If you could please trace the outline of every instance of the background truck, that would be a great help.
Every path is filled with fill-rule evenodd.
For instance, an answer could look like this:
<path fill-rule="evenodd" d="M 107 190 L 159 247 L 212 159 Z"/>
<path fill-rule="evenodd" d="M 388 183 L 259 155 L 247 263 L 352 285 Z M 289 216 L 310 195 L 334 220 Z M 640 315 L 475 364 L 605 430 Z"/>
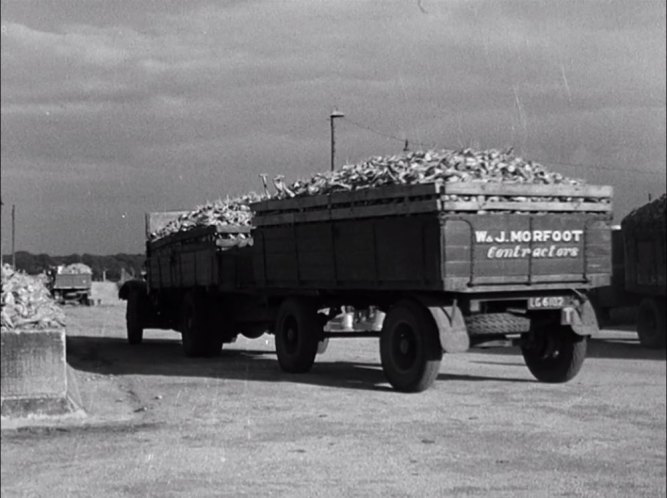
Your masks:
<path fill-rule="evenodd" d="M 238 333 L 254 338 L 266 332 L 274 334 L 279 367 L 288 372 L 307 372 L 331 337 L 379 336 L 381 362 L 386 377 L 396 390 L 411 392 L 427 389 L 437 376 L 443 352 L 462 352 L 475 345 L 495 340 L 520 345 L 527 367 L 539 381 L 564 382 L 576 376 L 585 358 L 587 339 L 599 331 L 595 314 L 586 294 L 590 289 L 609 284 L 611 187 L 486 183 L 470 182 L 387 187 L 293 199 L 264 201 L 254 205 L 254 227 L 208 226 L 177 233 L 147 244 L 146 281 L 129 281 L 120 288 L 120 297 L 127 300 L 128 342 L 140 343 L 145 328 L 170 328 L 180 332 L 186 355 L 216 354 L 223 343 L 233 341 Z M 361 310 L 372 306 L 386 314 L 380 331 L 340 332 L 324 326 L 347 305 Z M 171 212 L 147 214 L 147 234 L 180 214 Z"/>
<path fill-rule="evenodd" d="M 663 196 L 636 209 L 623 219 L 621 226 L 614 227 L 612 234 L 612 255 L 613 267 L 610 285 L 597 289 L 594 294 L 593 301 L 601 317 L 607 317 L 612 309 L 621 307 L 636 306 L 637 333 L 641 344 L 652 348 L 664 348 L 666 344 L 665 307 L 667 263 L 666 265 L 665 194 Z"/>
<path fill-rule="evenodd" d="M 91 305 L 92 270 L 86 265 L 78 263 L 70 265 L 62 265 L 52 269 L 49 273 L 49 282 L 48 286 L 54 299 L 61 304 L 80 304 Z"/>

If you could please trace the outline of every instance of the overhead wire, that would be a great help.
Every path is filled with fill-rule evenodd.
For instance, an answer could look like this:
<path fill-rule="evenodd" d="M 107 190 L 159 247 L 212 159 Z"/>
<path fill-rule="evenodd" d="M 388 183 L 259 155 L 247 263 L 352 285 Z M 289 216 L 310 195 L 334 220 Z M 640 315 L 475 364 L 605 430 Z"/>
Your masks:
<path fill-rule="evenodd" d="M 346 117 L 341 118 L 352 125 L 370 132 L 376 135 L 389 139 L 399 141 L 402 143 L 406 142 L 423 147 L 436 147 L 436 145 L 431 143 L 426 143 L 416 140 L 411 139 L 405 136 L 401 137 L 395 135 L 380 131 L 367 125 L 354 121 Z"/>

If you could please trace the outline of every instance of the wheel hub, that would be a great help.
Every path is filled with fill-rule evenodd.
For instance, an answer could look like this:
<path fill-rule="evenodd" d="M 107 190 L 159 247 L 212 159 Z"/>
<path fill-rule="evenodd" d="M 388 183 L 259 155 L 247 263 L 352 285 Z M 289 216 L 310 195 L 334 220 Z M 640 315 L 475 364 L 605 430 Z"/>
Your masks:
<path fill-rule="evenodd" d="M 393 342 L 394 360 L 396 364 L 400 369 L 405 370 L 412 368 L 416 359 L 416 354 L 415 333 L 408 324 L 403 323 L 399 325 L 395 332 L 395 334 Z"/>
<path fill-rule="evenodd" d="M 410 349 L 410 343 L 408 339 L 404 337 L 402 337 L 399 342 L 399 351 L 402 355 L 406 355 L 409 353 Z"/>

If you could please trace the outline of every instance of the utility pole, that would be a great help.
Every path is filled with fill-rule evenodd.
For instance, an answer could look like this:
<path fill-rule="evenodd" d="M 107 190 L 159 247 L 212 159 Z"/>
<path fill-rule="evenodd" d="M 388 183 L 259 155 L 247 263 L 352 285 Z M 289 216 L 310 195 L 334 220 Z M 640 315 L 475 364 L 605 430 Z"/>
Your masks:
<path fill-rule="evenodd" d="M 12 266 L 15 271 L 16 269 L 15 238 L 15 204 L 12 204 Z"/>
<path fill-rule="evenodd" d="M 0 266 L 1 268 L 3 263 L 2 260 L 2 240 L 0 236 Z M 0 226 L 1 224 L 1 217 L 2 207 L 4 204 L 0 197 Z"/>
<path fill-rule="evenodd" d="M 331 138 L 331 172 L 333 172 L 335 168 L 335 128 L 334 121 L 336 118 L 340 118 L 344 117 L 344 114 L 334 109 L 330 116 Z"/>

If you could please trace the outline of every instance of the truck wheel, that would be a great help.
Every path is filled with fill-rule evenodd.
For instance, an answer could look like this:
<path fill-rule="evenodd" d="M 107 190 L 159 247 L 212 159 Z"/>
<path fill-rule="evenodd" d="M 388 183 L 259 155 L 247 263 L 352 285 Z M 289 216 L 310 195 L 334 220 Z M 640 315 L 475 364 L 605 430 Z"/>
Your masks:
<path fill-rule="evenodd" d="M 136 345 L 141 343 L 143 339 L 143 330 L 140 313 L 140 296 L 135 292 L 131 292 L 128 298 L 126 309 L 126 317 L 127 339 L 129 345 Z"/>
<path fill-rule="evenodd" d="M 438 374 L 443 353 L 439 341 L 437 326 L 427 310 L 418 304 L 410 301 L 401 301 L 387 313 L 383 323 L 380 339 L 380 351 L 383 370 L 387 379 L 396 390 L 404 392 L 422 392 L 432 385 Z"/>
<path fill-rule="evenodd" d="M 185 355 L 189 357 L 208 357 L 213 356 L 219 353 L 222 347 L 222 337 L 218 335 L 211 333 L 206 306 L 202 301 L 190 293 L 183 301 L 181 312 L 181 322 L 180 329 L 182 336 L 182 344 Z"/>
<path fill-rule="evenodd" d="M 547 383 L 564 383 L 575 377 L 580 370 L 586 357 L 587 343 L 587 338 L 577 335 L 565 326 L 555 326 L 543 333 L 539 333 L 527 338 L 521 348 L 522 353 L 527 367 L 537 380 Z"/>
<path fill-rule="evenodd" d="M 276 322 L 275 337 L 275 344 L 279 365 L 283 371 L 291 373 L 301 373 L 309 371 L 312 367 L 323 332 L 323 328 L 319 319 L 315 306 L 301 300 L 289 299 L 284 301 L 279 310 Z"/>
<path fill-rule="evenodd" d="M 642 346 L 653 348 L 664 348 L 666 343 L 665 320 L 665 311 L 660 306 L 654 298 L 644 298 L 639 305 L 637 320 L 637 330 L 639 339 Z"/>

